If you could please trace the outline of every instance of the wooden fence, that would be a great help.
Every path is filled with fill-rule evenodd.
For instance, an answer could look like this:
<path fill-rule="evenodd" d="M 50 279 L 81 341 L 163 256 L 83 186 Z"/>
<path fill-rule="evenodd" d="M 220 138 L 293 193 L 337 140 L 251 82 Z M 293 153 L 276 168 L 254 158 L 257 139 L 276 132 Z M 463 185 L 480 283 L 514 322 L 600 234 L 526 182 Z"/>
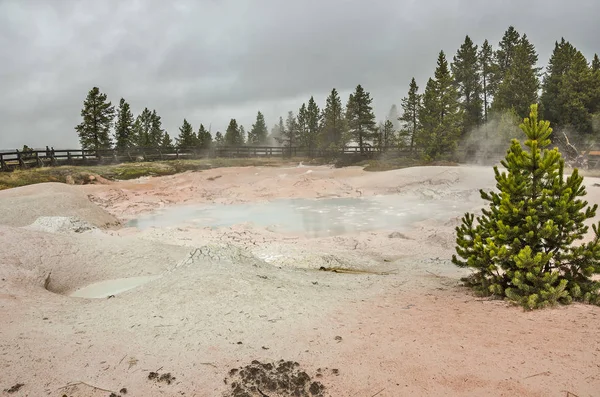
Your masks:
<path fill-rule="evenodd" d="M 57 150 L 50 148 L 40 150 L 36 149 L 25 151 L 10 151 L 0 152 L 0 170 L 9 171 L 19 168 L 27 168 L 66 165 L 88 165 L 111 164 L 129 162 L 214 158 L 282 157 L 281 158 L 301 157 L 310 158 L 372 158 L 383 154 L 388 158 L 404 158 L 414 156 L 415 152 L 395 147 L 380 148 L 374 147 L 363 148 L 362 152 L 358 146 L 348 147 L 338 150 L 310 150 L 300 147 L 244 146 L 216 146 L 209 149 L 194 148 L 167 150 L 156 148 L 133 148 L 124 150 L 112 149 L 95 150 L 91 149 L 65 149 Z"/>

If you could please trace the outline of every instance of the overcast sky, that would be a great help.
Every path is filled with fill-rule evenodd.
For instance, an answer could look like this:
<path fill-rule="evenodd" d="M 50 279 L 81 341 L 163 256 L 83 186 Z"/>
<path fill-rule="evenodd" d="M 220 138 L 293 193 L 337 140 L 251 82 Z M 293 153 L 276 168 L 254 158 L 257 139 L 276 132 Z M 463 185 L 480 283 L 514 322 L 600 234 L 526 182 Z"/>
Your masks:
<path fill-rule="evenodd" d="M 384 119 L 392 104 L 399 104 L 413 75 L 422 89 L 433 72 L 438 52 L 443 48 L 450 60 L 467 34 L 479 45 L 486 37 L 495 47 L 508 26 L 513 25 L 534 43 L 544 67 L 556 41 L 563 36 L 590 58 L 596 52 L 600 52 L 600 0 L 497 0 L 493 1 L 447 0 L 428 1 L 406 0 L 135 0 L 0 0 L 0 149 L 20 148 L 25 144 L 35 147 L 80 147 L 74 127 L 79 123 L 82 104 L 88 91 L 95 85 L 116 105 L 122 96 L 130 103 L 135 115 L 145 107 L 156 109 L 169 133 L 175 137 L 184 117 L 197 129 L 201 123 L 224 132 L 230 118 L 235 118 L 249 130 L 258 109 L 263 112 L 270 127 L 289 110 L 295 110 L 313 94 L 321 107 L 329 91 L 336 86 L 344 101 L 359 82 L 371 94 L 378 119 Z"/>

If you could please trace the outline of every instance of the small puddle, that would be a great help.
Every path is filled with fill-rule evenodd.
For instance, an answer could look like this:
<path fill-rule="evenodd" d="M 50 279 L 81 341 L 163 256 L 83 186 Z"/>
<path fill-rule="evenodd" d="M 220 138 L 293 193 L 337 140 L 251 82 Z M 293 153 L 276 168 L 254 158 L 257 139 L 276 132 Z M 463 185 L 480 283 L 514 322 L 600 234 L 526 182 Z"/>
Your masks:
<path fill-rule="evenodd" d="M 111 295 L 116 295 L 144 284 L 161 277 L 162 276 L 140 276 L 138 277 L 122 278 L 97 282 L 78 289 L 69 295 L 70 297 L 91 298 L 106 298 Z"/>
<path fill-rule="evenodd" d="M 421 198 L 390 196 L 376 196 L 361 198 L 293 199 L 280 199 L 264 203 L 193 205 L 173 206 L 129 221 L 127 226 L 143 229 L 153 227 L 170 227 L 188 224 L 198 227 L 228 227 L 237 224 L 247 223 L 267 228 L 273 232 L 303 234 L 309 237 L 321 237 L 341 235 L 349 233 L 378 230 L 407 230 L 416 222 L 428 219 L 436 219 L 445 220 L 463 214 L 464 210 L 471 207 L 468 203 L 446 200 L 425 200 Z"/>

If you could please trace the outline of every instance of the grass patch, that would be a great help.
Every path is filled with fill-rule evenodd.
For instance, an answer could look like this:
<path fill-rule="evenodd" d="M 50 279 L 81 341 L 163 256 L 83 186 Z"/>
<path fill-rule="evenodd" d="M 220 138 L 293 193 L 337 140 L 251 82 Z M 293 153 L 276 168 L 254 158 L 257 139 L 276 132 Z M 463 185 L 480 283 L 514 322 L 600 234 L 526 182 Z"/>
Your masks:
<path fill-rule="evenodd" d="M 229 167 L 268 166 L 266 167 L 294 166 L 301 162 L 307 165 L 319 165 L 324 163 L 302 158 L 285 159 L 273 158 L 226 158 L 191 160 L 176 160 L 149 162 L 127 163 L 108 165 L 86 166 L 64 166 L 22 169 L 18 169 L 11 172 L 0 172 L 0 190 L 40 183 L 53 182 L 66 183 L 69 176 L 73 178 L 74 184 L 84 184 L 89 183 L 91 175 L 98 175 L 109 180 L 129 180 L 149 176 L 162 176 L 171 175 L 188 171 L 200 171 L 214 168 Z"/>

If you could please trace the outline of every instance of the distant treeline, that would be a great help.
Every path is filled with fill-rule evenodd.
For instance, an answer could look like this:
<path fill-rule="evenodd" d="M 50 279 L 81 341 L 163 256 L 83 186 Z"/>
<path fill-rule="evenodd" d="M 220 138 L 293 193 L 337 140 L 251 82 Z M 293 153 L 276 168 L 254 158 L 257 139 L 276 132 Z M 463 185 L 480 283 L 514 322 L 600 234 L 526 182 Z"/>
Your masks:
<path fill-rule="evenodd" d="M 525 34 L 521 34 L 512 26 L 506 30 L 496 49 L 486 39 L 479 47 L 467 36 L 449 64 L 444 50 L 439 52 L 434 76 L 428 80 L 422 94 L 415 79 L 411 80 L 408 93 L 401 101 L 401 110 L 393 105 L 385 121 L 378 123 L 373 112 L 371 95 L 359 84 L 344 105 L 334 87 L 321 110 L 313 96 L 295 112 L 291 111 L 269 130 L 262 113 L 258 111 L 255 122 L 248 131 L 233 118 L 224 134 L 218 131 L 213 136 L 202 123 L 197 130 L 185 118 L 175 139 L 162 128 L 161 118 L 156 111 L 146 108 L 135 118 L 127 101 L 121 99 L 117 110 L 97 86 L 89 91 L 81 112 L 82 122 L 75 127 L 83 149 L 129 148 L 134 147 L 178 148 L 249 145 L 254 146 L 278 144 L 282 146 L 327 149 L 341 148 L 351 143 L 365 150 L 370 146 L 418 149 L 428 159 L 438 159 L 454 153 L 457 147 L 497 150 L 508 145 L 510 138 L 519 137 L 518 124 L 527 115 L 531 104 L 539 103 L 542 116 L 551 122 L 555 130 L 565 132 L 576 144 L 593 142 L 600 129 L 600 62 L 597 53 L 589 63 L 583 54 L 563 38 L 557 42 L 545 72 L 539 67 L 536 49 Z"/>

